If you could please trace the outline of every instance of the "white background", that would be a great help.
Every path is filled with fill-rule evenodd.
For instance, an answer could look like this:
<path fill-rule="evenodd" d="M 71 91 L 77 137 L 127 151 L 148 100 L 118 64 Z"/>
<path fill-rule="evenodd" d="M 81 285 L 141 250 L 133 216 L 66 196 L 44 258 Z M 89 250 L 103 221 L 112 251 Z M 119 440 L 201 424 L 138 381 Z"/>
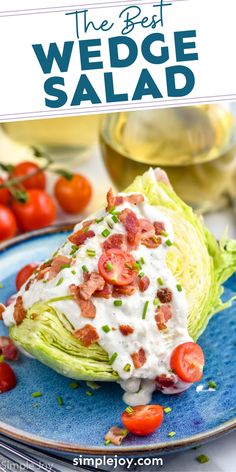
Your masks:
<path fill-rule="evenodd" d="M 104 91 L 103 74 L 102 70 L 91 70 L 88 74 L 103 102 L 95 108 L 88 102 L 82 103 L 80 107 L 70 107 L 70 103 L 80 75 L 80 62 L 73 18 L 64 15 L 66 11 L 84 8 L 84 1 L 67 0 L 19 1 L 0 0 L 0 61 L 1 65 L 0 88 L 0 122 L 42 116 L 53 116 L 94 112 L 111 111 L 127 107 L 127 103 L 106 105 Z M 164 65 L 159 66 L 148 64 L 140 55 L 133 66 L 113 71 L 117 92 L 128 92 L 131 98 L 134 91 L 142 67 L 148 67 L 164 97 L 154 100 L 147 96 L 141 101 L 133 103 L 128 108 L 155 106 L 164 106 L 214 100 L 236 99 L 236 69 L 233 58 L 236 47 L 235 0 L 189 0 L 175 3 L 164 10 L 164 28 L 152 29 L 144 29 L 138 26 L 131 35 L 139 44 L 146 35 L 159 31 L 165 34 L 166 42 L 170 47 L 170 60 Z M 31 45 L 35 43 L 43 43 L 47 49 L 49 42 L 57 42 L 59 47 L 69 40 L 76 41 L 68 74 L 61 74 L 55 65 L 52 75 L 63 75 L 66 83 L 65 89 L 68 94 L 68 102 L 64 107 L 57 109 L 50 109 L 45 106 L 45 93 L 43 89 L 44 81 L 50 76 L 43 74 Z M 170 66 L 175 64 L 173 31 L 197 29 L 197 50 L 200 60 L 182 63 L 192 69 L 195 75 L 196 83 L 192 93 L 182 99 L 168 99 L 166 89 L 164 69 L 166 65 Z M 144 15 L 148 16 L 155 13 L 152 2 L 116 1 L 103 0 L 103 4 L 110 4 L 105 8 L 95 7 L 96 2 L 90 2 L 89 10 L 94 19 L 105 18 L 115 21 L 124 6 L 141 4 Z M 121 33 L 121 24 L 120 19 L 110 33 L 102 33 L 102 54 L 106 71 L 110 71 L 108 57 L 107 38 Z M 98 37 L 101 33 L 90 33 L 80 39 Z M 18 9 L 30 8 L 30 11 Z"/>

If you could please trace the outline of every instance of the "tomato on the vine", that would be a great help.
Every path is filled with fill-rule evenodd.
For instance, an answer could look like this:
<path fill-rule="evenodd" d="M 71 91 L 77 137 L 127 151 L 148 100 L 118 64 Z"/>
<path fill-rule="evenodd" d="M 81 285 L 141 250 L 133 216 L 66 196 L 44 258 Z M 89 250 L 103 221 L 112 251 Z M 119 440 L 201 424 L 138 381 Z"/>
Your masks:
<path fill-rule="evenodd" d="M 29 264 L 28 264 L 23 267 L 22 268 L 18 273 L 16 277 L 16 288 L 18 292 L 23 284 L 24 286 L 24 284 L 34 272 L 37 269 L 38 265 L 39 264 L 33 263 Z"/>
<path fill-rule="evenodd" d="M 6 188 L 0 188 L 0 204 L 6 205 L 9 201 L 10 197 L 10 193 L 8 189 Z M 0 186 L 4 184 L 4 179 L 0 177 Z"/>
<path fill-rule="evenodd" d="M 71 179 L 63 177 L 61 177 L 57 180 L 54 191 L 55 196 L 59 204 L 64 211 L 72 214 L 82 212 L 89 202 L 92 194 L 92 187 L 88 179 L 83 176 L 79 174 L 74 174 Z"/>
<path fill-rule="evenodd" d="M 35 189 L 32 189 L 27 191 L 28 197 L 27 202 L 20 202 L 14 199 L 12 206 L 13 214 L 14 212 L 19 228 L 23 231 L 30 231 L 34 230 L 48 226 L 53 223 L 56 216 L 56 208 L 54 203 L 51 197 L 44 191 Z"/>
<path fill-rule="evenodd" d="M 15 236 L 17 231 L 17 225 L 15 217 L 11 210 L 5 206 L 0 204 L 0 242 L 4 241 L 11 238 Z"/>
<path fill-rule="evenodd" d="M 19 178 L 35 173 L 35 175 L 30 176 L 22 181 L 21 181 L 20 185 L 24 187 L 26 189 L 35 189 L 44 190 L 46 185 L 46 178 L 45 174 L 40 168 L 38 165 L 32 162 L 25 161 L 18 164 L 12 169 L 10 176 L 11 180 L 13 178 Z"/>

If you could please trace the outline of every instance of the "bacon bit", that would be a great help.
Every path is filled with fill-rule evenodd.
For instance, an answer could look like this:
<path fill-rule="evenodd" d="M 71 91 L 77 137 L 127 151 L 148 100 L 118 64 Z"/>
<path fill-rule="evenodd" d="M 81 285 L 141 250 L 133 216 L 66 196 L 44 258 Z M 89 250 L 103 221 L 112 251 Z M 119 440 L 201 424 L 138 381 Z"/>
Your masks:
<path fill-rule="evenodd" d="M 30 278 L 26 284 L 25 287 L 25 291 L 28 291 L 30 287 L 33 283 L 35 280 L 35 278 Z"/>
<path fill-rule="evenodd" d="M 131 326 L 127 325 L 120 325 L 119 328 L 120 332 L 125 336 L 127 336 L 133 333 L 134 331 L 134 330 Z"/>
<path fill-rule="evenodd" d="M 171 307 L 168 305 L 163 305 L 157 309 L 155 319 L 157 323 L 157 326 L 160 331 L 166 329 L 167 327 L 166 323 L 171 319 L 173 315 Z"/>
<path fill-rule="evenodd" d="M 125 197 L 125 201 L 127 201 L 132 204 L 136 205 L 140 203 L 144 202 L 144 200 L 145 200 L 143 195 L 141 194 L 132 194 L 134 195 L 129 195 Z"/>
<path fill-rule="evenodd" d="M 119 428 L 119 427 L 114 426 L 112 427 L 111 427 L 107 434 L 105 436 L 105 440 L 115 445 L 121 445 L 122 441 L 124 440 L 128 433 L 128 430 Z"/>
<path fill-rule="evenodd" d="M 106 210 L 108 211 L 112 209 L 114 207 L 122 204 L 124 201 L 125 200 L 123 196 L 114 196 L 112 189 L 110 188 L 108 192 L 107 193 L 107 205 Z"/>
<path fill-rule="evenodd" d="M 149 248 L 154 248 L 152 249 L 159 247 L 162 242 L 161 238 L 156 236 L 154 237 L 142 240 L 142 244 Z"/>
<path fill-rule="evenodd" d="M 140 291 L 142 292 L 146 291 L 150 284 L 150 280 L 148 276 L 144 275 L 146 276 L 140 277 L 138 277 L 138 286 Z"/>
<path fill-rule="evenodd" d="M 142 367 L 145 364 L 146 360 L 146 354 L 143 348 L 140 348 L 138 352 L 131 354 L 131 357 L 135 368 L 138 369 Z"/>
<path fill-rule="evenodd" d="M 89 318 L 91 319 L 95 318 L 96 314 L 96 308 L 92 302 L 91 300 L 83 300 L 80 296 L 80 288 L 74 284 L 71 284 L 69 288 L 71 293 L 73 296 L 75 301 L 78 305 L 80 308 L 81 312 L 81 316 L 85 318 Z"/>
<path fill-rule="evenodd" d="M 51 266 L 52 262 L 52 260 L 48 260 L 50 261 L 45 262 L 42 264 L 40 266 L 38 270 L 39 270 L 39 272 L 36 277 L 36 280 L 41 280 L 43 279 L 45 274 L 48 272 Z"/>
<path fill-rule="evenodd" d="M 89 276 L 88 280 L 83 283 L 79 286 L 79 290 L 80 296 L 82 299 L 86 300 L 90 299 L 94 292 L 98 290 L 103 290 L 105 283 L 104 279 L 101 276 L 101 275 L 96 272 L 92 272 Z"/>
<path fill-rule="evenodd" d="M 157 296 L 159 299 L 161 303 L 169 303 L 171 302 L 173 297 L 172 293 L 170 289 L 165 287 L 166 288 L 160 288 L 157 292 Z"/>
<path fill-rule="evenodd" d="M 160 222 L 154 222 L 153 225 L 155 229 L 155 234 L 159 236 L 160 236 L 163 231 L 165 231 L 165 227 L 164 223 Z"/>
<path fill-rule="evenodd" d="M 72 259 L 62 255 L 57 255 L 52 261 L 49 273 L 49 280 L 50 280 L 56 277 L 56 276 L 60 271 L 64 265 L 69 264 L 71 264 L 72 260 Z"/>
<path fill-rule="evenodd" d="M 95 222 L 94 218 L 93 220 L 88 220 L 83 222 L 82 224 L 82 228 L 85 229 L 87 228 Z"/>
<path fill-rule="evenodd" d="M 81 341 L 81 342 L 85 347 L 89 347 L 90 345 L 95 343 L 99 340 L 99 336 L 96 330 L 92 325 L 88 324 L 87 323 L 84 327 L 74 332 L 74 336 Z"/>
<path fill-rule="evenodd" d="M 105 283 L 104 288 L 101 290 L 96 290 L 93 294 L 94 297 L 103 298 L 107 299 L 111 297 L 112 295 L 112 285 Z"/>
<path fill-rule="evenodd" d="M 0 354 L 3 355 L 4 359 L 15 361 L 18 357 L 18 352 L 16 347 L 13 342 L 9 337 L 5 336 L 0 336 Z"/>
<path fill-rule="evenodd" d="M 160 389 L 172 387 L 175 385 L 176 381 L 175 376 L 172 374 L 171 374 L 168 376 L 165 374 L 158 376 L 155 378 L 155 382 L 157 383 L 158 388 L 162 388 Z"/>
<path fill-rule="evenodd" d="M 77 231 L 70 236 L 68 238 L 71 243 L 79 247 L 81 245 L 85 242 L 86 239 L 94 237 L 95 235 L 94 231 L 90 230 L 89 231 L 85 231 L 88 226 L 85 227 Z"/>
<path fill-rule="evenodd" d="M 136 215 L 132 210 L 126 209 L 124 210 L 123 210 L 119 216 L 120 221 L 123 223 L 127 232 L 127 239 L 129 244 L 133 246 L 138 247 L 137 246 L 139 242 L 139 236 L 140 226 L 139 221 Z"/>
<path fill-rule="evenodd" d="M 137 288 L 133 285 L 127 285 L 125 286 L 114 286 L 113 292 L 112 295 L 114 298 L 118 298 L 123 295 L 126 296 L 130 296 L 134 294 L 136 292 Z"/>
<path fill-rule="evenodd" d="M 122 234 L 114 234 L 110 236 L 109 236 L 103 244 L 103 250 L 106 251 L 110 249 L 120 249 L 126 251 L 127 251 L 126 237 Z"/>
<path fill-rule="evenodd" d="M 13 316 L 17 326 L 18 325 L 24 320 L 24 319 L 26 315 L 26 310 L 24 309 L 22 296 L 18 296 L 15 303 Z"/>
<path fill-rule="evenodd" d="M 0 320 L 2 320 L 3 319 L 2 314 L 3 314 L 5 310 L 5 306 L 4 305 L 0 303 Z"/>

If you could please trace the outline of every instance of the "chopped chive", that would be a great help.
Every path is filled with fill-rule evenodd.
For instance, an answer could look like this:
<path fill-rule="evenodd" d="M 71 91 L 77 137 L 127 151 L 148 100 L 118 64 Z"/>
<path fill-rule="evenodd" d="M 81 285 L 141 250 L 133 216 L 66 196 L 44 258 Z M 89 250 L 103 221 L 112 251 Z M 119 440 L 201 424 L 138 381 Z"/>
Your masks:
<path fill-rule="evenodd" d="M 168 233 L 164 230 L 161 231 L 161 236 L 167 237 L 168 235 Z"/>
<path fill-rule="evenodd" d="M 142 269 L 142 265 L 140 260 L 137 260 L 136 263 L 137 267 L 141 270 Z"/>
<path fill-rule="evenodd" d="M 115 214 L 114 216 L 113 214 L 112 219 L 114 223 L 118 223 L 119 221 L 119 220 Z"/>
<path fill-rule="evenodd" d="M 116 207 L 114 206 L 112 206 L 108 211 L 108 213 L 112 214 L 114 211 Z"/>
<path fill-rule="evenodd" d="M 125 372 L 130 372 L 131 368 L 131 364 L 126 364 L 123 369 Z"/>
<path fill-rule="evenodd" d="M 45 284 L 49 281 L 44 279 L 42 282 Z"/>
<path fill-rule="evenodd" d="M 141 278 L 145 275 L 144 272 L 141 272 L 137 275 Z"/>
<path fill-rule="evenodd" d="M 112 271 L 113 267 L 112 263 L 108 262 L 106 265 L 106 271 L 108 272 Z"/>
<path fill-rule="evenodd" d="M 174 245 L 173 244 L 168 238 L 165 242 L 166 245 L 170 247 L 170 246 Z"/>
<path fill-rule="evenodd" d="M 143 257 L 141 257 L 140 260 L 141 264 L 145 264 L 145 261 Z"/>
<path fill-rule="evenodd" d="M 113 353 L 109 360 L 109 364 L 112 365 L 115 361 L 118 356 L 119 355 L 115 352 L 116 353 Z"/>
<path fill-rule="evenodd" d="M 78 246 L 74 245 L 73 244 L 71 250 L 70 255 L 74 255 L 78 250 L 79 249 Z"/>
<path fill-rule="evenodd" d="M 3 288 L 3 284 L 4 283 L 0 282 L 0 288 Z"/>
<path fill-rule="evenodd" d="M 183 291 L 182 290 L 182 288 L 181 284 L 177 284 L 176 287 L 179 292 Z"/>
<path fill-rule="evenodd" d="M 164 410 L 165 413 L 169 413 L 173 410 L 172 409 L 171 407 L 168 407 L 164 408 Z"/>
<path fill-rule="evenodd" d="M 86 251 L 88 256 L 91 257 L 95 257 L 96 255 L 96 251 L 91 249 L 87 249 Z"/>
<path fill-rule="evenodd" d="M 86 265 L 83 265 L 82 267 L 82 271 L 85 272 L 87 272 L 88 274 L 89 271 Z"/>
<path fill-rule="evenodd" d="M 70 264 L 68 263 L 63 265 L 62 265 L 60 270 L 67 269 L 65 268 L 70 268 Z"/>
<path fill-rule="evenodd" d="M 206 454 L 202 454 L 197 457 L 196 458 L 197 461 L 201 464 L 209 462 L 209 460 L 208 456 L 204 455 Z"/>
<path fill-rule="evenodd" d="M 155 298 L 153 301 L 153 305 L 156 306 L 160 305 L 158 304 L 160 303 L 158 298 Z"/>
<path fill-rule="evenodd" d="M 126 413 L 131 414 L 133 412 L 133 408 L 129 406 L 125 409 L 125 411 Z"/>
<path fill-rule="evenodd" d="M 93 396 L 93 392 L 92 392 L 88 390 L 85 392 L 87 396 Z"/>
<path fill-rule="evenodd" d="M 103 237 L 108 237 L 110 235 L 110 231 L 108 229 L 104 229 L 106 230 L 103 230 L 101 234 L 102 234 Z"/>
<path fill-rule="evenodd" d="M 63 406 L 64 403 L 62 397 L 60 396 L 57 397 L 57 401 L 59 405 L 59 406 Z"/>
<path fill-rule="evenodd" d="M 110 444 L 111 442 L 108 438 L 106 441 L 105 439 L 104 445 L 106 446 Z"/>
<path fill-rule="evenodd" d="M 114 211 L 113 210 L 112 215 L 117 215 L 118 217 L 121 213 L 121 211 Z"/>
<path fill-rule="evenodd" d="M 42 393 L 40 392 L 33 392 L 31 396 L 34 398 L 38 398 L 42 396 Z"/>
<path fill-rule="evenodd" d="M 169 438 L 170 437 L 174 437 L 176 434 L 176 432 L 172 431 L 168 433 Z"/>
<path fill-rule="evenodd" d="M 217 387 L 217 385 L 215 381 L 209 381 L 208 383 L 208 387 L 214 389 L 218 388 Z"/>
<path fill-rule="evenodd" d="M 113 229 L 113 223 L 111 221 L 107 221 L 107 223 L 110 229 Z"/>
<path fill-rule="evenodd" d="M 157 283 L 161 286 L 164 284 L 163 279 L 160 277 L 157 278 Z"/>
<path fill-rule="evenodd" d="M 122 300 L 114 300 L 113 304 L 115 305 L 113 306 L 118 306 L 116 307 L 121 306 L 122 306 Z"/>
<path fill-rule="evenodd" d="M 95 382 L 91 381 L 87 381 L 86 384 L 87 386 L 93 390 L 97 390 L 101 388 L 102 387 Z"/>
<path fill-rule="evenodd" d="M 80 384 L 76 382 L 71 382 L 69 385 L 70 388 L 74 390 L 80 387 Z"/>
<path fill-rule="evenodd" d="M 2 355 L 0 355 L 0 363 L 3 362 L 4 362 L 4 356 Z"/>
<path fill-rule="evenodd" d="M 148 310 L 149 301 L 146 301 L 144 305 L 142 316 L 143 321 L 145 319 L 146 319 L 147 310 Z"/>
<path fill-rule="evenodd" d="M 76 271 L 74 270 L 73 270 L 70 272 L 74 275 L 76 275 Z"/>
<path fill-rule="evenodd" d="M 89 231 L 89 226 L 86 226 L 86 228 L 85 226 L 83 230 L 85 234 L 86 233 Z"/>
<path fill-rule="evenodd" d="M 60 286 L 63 282 L 63 281 L 64 280 L 62 276 L 58 281 L 56 285 L 56 286 Z"/>
<path fill-rule="evenodd" d="M 104 219 L 104 217 L 100 217 L 100 218 L 95 219 L 95 221 L 97 224 L 103 221 Z"/>
<path fill-rule="evenodd" d="M 102 330 L 106 333 L 110 332 L 111 330 L 109 326 L 108 325 L 104 325 L 103 327 L 102 325 Z"/>

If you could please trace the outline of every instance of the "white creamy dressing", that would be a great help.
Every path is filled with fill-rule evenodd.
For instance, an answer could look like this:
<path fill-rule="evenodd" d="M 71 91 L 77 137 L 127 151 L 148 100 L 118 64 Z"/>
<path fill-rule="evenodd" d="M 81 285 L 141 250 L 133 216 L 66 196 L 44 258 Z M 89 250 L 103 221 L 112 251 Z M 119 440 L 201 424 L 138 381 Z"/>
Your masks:
<path fill-rule="evenodd" d="M 147 290 L 143 293 L 138 290 L 131 296 L 122 296 L 122 306 L 114 306 L 114 298 L 105 299 L 93 297 L 93 302 L 96 308 L 96 318 L 88 320 L 80 316 L 80 307 L 72 300 L 64 300 L 48 303 L 54 308 L 65 315 L 75 330 L 82 328 L 87 323 L 92 324 L 96 329 L 99 335 L 99 343 L 110 357 L 117 352 L 117 357 L 113 364 L 113 369 L 117 371 L 121 380 L 120 384 L 125 391 L 124 400 L 131 405 L 148 403 L 155 388 L 154 380 L 157 376 L 170 374 L 170 357 L 174 348 L 180 344 L 192 340 L 188 334 L 187 323 L 188 305 L 184 289 L 178 291 L 177 287 L 178 283 L 166 264 L 166 257 L 169 247 L 165 244 L 166 240 L 174 241 L 174 233 L 169 220 L 158 207 L 150 206 L 146 201 L 136 206 L 126 201 L 115 208 L 120 211 L 125 208 L 129 208 L 140 218 L 146 218 L 151 222 L 159 221 L 164 223 L 168 236 L 162 237 L 162 244 L 157 248 L 151 249 L 140 244 L 139 249 L 130 252 L 136 260 L 144 259 L 142 270 L 150 279 L 150 284 Z M 90 230 L 95 231 L 95 237 L 87 239 L 74 255 L 73 264 L 70 268 L 63 268 L 55 278 L 45 283 L 40 280 L 33 283 L 27 292 L 23 286 L 19 293 L 23 298 L 24 308 L 29 309 L 37 301 L 48 301 L 52 299 L 70 295 L 69 286 L 73 284 L 80 285 L 83 281 L 82 265 L 86 265 L 89 272 L 98 271 L 98 261 L 102 253 L 102 244 L 106 239 L 102 234 L 103 230 L 108 229 L 111 234 L 127 234 L 122 222 L 114 223 L 110 215 L 104 210 L 95 215 L 96 219 L 103 216 L 105 220 L 90 225 Z M 153 303 L 160 286 L 156 280 L 160 277 L 163 281 L 163 287 L 167 287 L 171 290 L 173 299 L 171 303 L 173 316 L 167 323 L 167 329 L 162 331 L 158 330 L 155 318 L 156 307 Z M 142 347 L 146 354 L 146 362 L 141 368 L 135 369 L 130 355 L 138 351 Z M 14 324 L 13 312 L 14 308 L 14 302 L 6 310 L 3 315 L 4 321 L 7 326 Z M 64 255 L 70 257 L 73 244 L 68 240 L 58 251 L 57 255 Z M 135 331 L 126 337 L 119 330 L 119 325 L 130 325 Z M 177 382 L 174 389 L 162 389 L 168 393 L 177 393 L 185 388 Z M 144 304 L 149 301 L 146 318 L 142 319 Z M 96 257 L 89 257 L 86 250 L 91 249 L 96 252 Z M 112 329 L 107 333 L 103 332 L 102 326 L 107 325 Z M 124 370 L 125 365 L 130 363 L 131 367 L 130 373 Z M 75 226 L 75 232 L 83 227 L 81 223 Z M 108 224 L 113 225 L 111 229 Z M 60 279 L 61 284 L 57 286 Z"/>

